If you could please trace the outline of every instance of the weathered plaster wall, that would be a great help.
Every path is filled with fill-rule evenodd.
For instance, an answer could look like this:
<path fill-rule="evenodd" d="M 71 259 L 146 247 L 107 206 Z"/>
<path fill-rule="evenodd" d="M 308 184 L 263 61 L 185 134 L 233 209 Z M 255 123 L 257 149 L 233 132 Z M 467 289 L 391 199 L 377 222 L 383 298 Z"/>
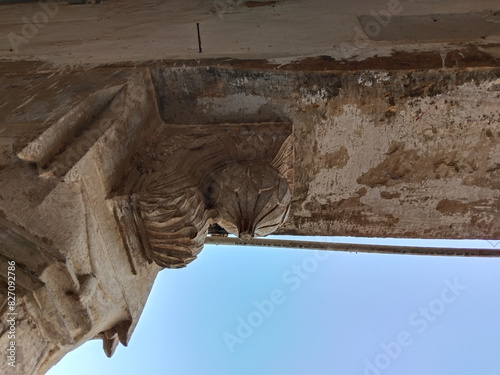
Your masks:
<path fill-rule="evenodd" d="M 309 72 L 200 68 L 161 68 L 153 70 L 163 118 L 167 123 L 213 123 L 247 121 L 290 121 L 294 124 L 295 170 L 294 203 L 290 218 L 281 233 L 297 234 L 445 238 L 497 238 L 500 234 L 499 210 L 500 198 L 500 94 L 498 90 L 499 69 L 448 69 L 425 71 L 374 70 L 354 72 Z"/>
<path fill-rule="evenodd" d="M 279 68 L 257 63 L 258 69 L 245 66 L 188 66 L 154 65 L 150 68 L 161 116 L 166 123 L 187 124 L 212 124 L 230 122 L 292 121 L 294 127 L 295 143 L 295 187 L 292 214 L 282 233 L 298 234 L 449 238 L 495 238 L 499 236 L 498 206 L 500 179 L 499 121 L 500 116 L 499 68 L 477 68 L 417 70 L 385 70 L 341 71 L 335 64 L 332 71 L 296 71 L 294 64 Z M 2 113 L 6 131 L 1 134 L 5 150 L 19 151 L 24 143 L 44 129 L 44 115 L 50 120 L 75 103 L 79 95 L 86 95 L 92 82 L 100 82 L 104 88 L 135 76 L 134 67 L 125 71 L 110 67 L 64 74 L 46 73 L 47 80 L 39 80 L 40 74 L 28 75 L 22 82 L 17 74 L 3 79 L 10 100 L 6 103 L 10 110 Z M 61 96 L 57 106 L 51 96 L 39 95 L 47 89 L 60 91 L 70 87 L 67 97 Z M 50 189 L 35 189 L 37 197 Z M 27 103 L 18 109 L 11 103 Z M 39 86 L 31 86 L 36 78 Z M 472 53 L 463 49 L 461 54 Z"/>

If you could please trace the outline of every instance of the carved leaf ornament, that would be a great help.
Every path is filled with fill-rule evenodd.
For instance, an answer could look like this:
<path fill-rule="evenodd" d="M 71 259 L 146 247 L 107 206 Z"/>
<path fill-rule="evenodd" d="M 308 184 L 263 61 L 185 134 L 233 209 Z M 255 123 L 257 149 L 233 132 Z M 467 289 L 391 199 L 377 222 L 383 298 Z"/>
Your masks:
<path fill-rule="evenodd" d="M 276 134 L 268 127 L 259 124 L 248 131 L 248 126 L 244 129 L 233 128 L 230 135 L 211 134 L 207 136 L 181 134 L 164 142 L 152 143 L 146 156 L 139 160 L 141 175 L 134 183 L 130 193 L 138 236 L 148 259 L 163 267 L 180 268 L 193 261 L 203 248 L 209 225 L 217 223 L 228 232 L 244 240 L 271 234 L 283 224 L 289 212 L 291 200 L 291 187 L 293 174 L 291 170 L 293 153 L 290 132 L 284 132 L 281 127 Z M 174 146 L 171 139 L 177 140 Z"/>

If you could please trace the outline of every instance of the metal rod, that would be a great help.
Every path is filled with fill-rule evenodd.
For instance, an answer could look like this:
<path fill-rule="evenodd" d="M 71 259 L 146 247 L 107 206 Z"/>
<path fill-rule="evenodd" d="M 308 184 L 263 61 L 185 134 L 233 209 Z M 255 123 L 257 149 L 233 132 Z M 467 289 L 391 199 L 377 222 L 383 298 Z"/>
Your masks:
<path fill-rule="evenodd" d="M 246 246 L 255 246 L 285 248 L 292 248 L 308 250 L 320 250 L 363 253 L 396 254 L 439 256 L 483 257 L 500 257 L 500 250 L 490 249 L 445 248 L 429 247 L 403 246 L 378 245 L 366 244 L 353 244 L 324 242 L 306 241 L 283 240 L 259 238 L 255 238 L 249 241 L 244 241 L 234 237 L 230 237 L 208 236 L 205 241 L 205 244 L 225 245 Z"/>

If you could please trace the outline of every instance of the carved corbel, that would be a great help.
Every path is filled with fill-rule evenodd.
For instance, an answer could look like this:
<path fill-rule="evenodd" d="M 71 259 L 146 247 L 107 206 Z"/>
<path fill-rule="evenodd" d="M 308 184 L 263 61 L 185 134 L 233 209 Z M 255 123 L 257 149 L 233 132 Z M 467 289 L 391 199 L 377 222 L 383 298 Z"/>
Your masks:
<path fill-rule="evenodd" d="M 265 236 L 273 232 L 283 224 L 289 212 L 293 182 L 293 152 L 291 132 L 291 124 L 286 123 L 249 124 L 198 126 L 187 125 L 181 126 L 164 125 L 146 149 L 144 154 L 136 156 L 134 165 L 114 198 L 117 215 L 125 245 L 131 251 L 141 250 L 148 260 L 168 268 L 181 268 L 192 262 L 203 248 L 209 225 L 216 223 L 230 233 L 247 240 L 257 236 Z"/>
<path fill-rule="evenodd" d="M 111 328 L 98 334 L 95 339 L 101 338 L 103 341 L 103 349 L 105 353 L 108 358 L 112 357 L 118 345 L 118 343 L 122 343 L 122 345 L 127 346 L 130 338 L 129 330 L 131 326 L 132 322 L 129 320 L 123 320 Z"/>
<path fill-rule="evenodd" d="M 288 214 L 291 198 L 291 194 L 288 182 L 272 165 L 266 162 L 253 161 L 247 162 L 230 162 L 208 183 L 215 187 L 207 196 L 209 203 L 215 210 L 215 221 L 228 232 L 237 236 L 244 240 L 249 240 L 254 237 L 265 236 L 272 233 L 282 225 Z"/>

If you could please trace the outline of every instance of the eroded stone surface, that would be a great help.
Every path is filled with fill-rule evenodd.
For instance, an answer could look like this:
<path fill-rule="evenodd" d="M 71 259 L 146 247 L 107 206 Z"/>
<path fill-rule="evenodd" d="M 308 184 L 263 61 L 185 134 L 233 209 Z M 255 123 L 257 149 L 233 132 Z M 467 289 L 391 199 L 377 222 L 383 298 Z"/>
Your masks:
<path fill-rule="evenodd" d="M 252 182 L 273 171 L 272 183 L 257 187 L 260 195 L 272 186 L 267 202 L 286 208 L 291 195 L 290 215 L 278 233 L 304 235 L 351 235 L 355 236 L 494 239 L 499 237 L 500 157 L 500 95 L 497 89 L 500 72 L 494 57 L 478 50 L 460 49 L 450 55 L 454 68 L 441 69 L 441 54 L 395 54 L 394 60 L 372 58 L 348 63 L 320 57 L 280 66 L 264 61 L 229 61 L 213 67 L 213 62 L 187 61 L 183 67 L 171 62 L 122 67 L 111 66 L 85 70 L 69 69 L 59 70 L 40 63 L 0 64 L 3 97 L 8 98 L 0 110 L 0 228 L 10 247 L 0 247 L 3 256 L 16 261 L 26 272 L 21 279 L 20 332 L 28 338 L 18 358 L 31 358 L 25 365 L 25 373 L 44 372 L 68 351 L 95 337 L 102 339 L 106 355 L 111 356 L 119 342 L 126 345 L 136 325 L 159 267 L 148 262 L 137 236 L 126 235 L 136 222 L 127 205 L 117 206 L 111 197 L 141 195 L 134 187 L 142 175 L 159 173 L 175 148 L 185 147 L 177 158 L 178 166 L 189 166 L 184 177 L 194 189 L 199 207 L 217 208 L 219 200 L 206 184 L 187 180 L 208 181 L 201 175 L 214 172 L 212 180 L 223 179 L 225 167 L 239 182 L 228 181 L 224 195 L 235 197 L 242 188 L 254 195 Z M 289 124 L 290 130 L 275 144 L 266 144 L 278 130 L 271 128 L 269 137 L 258 138 L 251 147 L 242 147 L 241 139 L 232 146 L 217 147 L 225 128 L 241 126 L 245 131 L 242 140 L 250 139 L 256 123 Z M 233 233 L 265 234 L 282 222 L 283 215 L 274 216 L 259 229 L 245 225 L 252 220 L 232 220 L 239 199 L 230 198 L 232 210 L 219 208 L 215 217 Z M 216 158 L 223 154 L 221 168 L 197 168 L 207 163 L 204 147 L 211 142 Z M 249 156 L 266 160 L 262 167 L 245 166 Z M 27 261 L 33 248 L 40 250 L 38 262 Z M 198 137 L 181 137 L 187 129 L 199 129 Z M 174 165 L 169 177 L 176 177 L 178 171 Z M 3 327 L 0 343 L 3 347 L 6 333 Z M 170 147 L 156 148 L 169 139 Z M 1 312 L 5 312 L 5 303 L 0 303 Z"/>
<path fill-rule="evenodd" d="M 205 120 L 208 124 L 244 118 L 250 121 L 280 120 L 293 122 L 294 127 L 295 167 L 295 187 L 291 215 L 281 233 L 298 234 L 447 238 L 497 238 L 500 234 L 494 207 L 499 197 L 498 147 L 499 97 L 494 88 L 499 72 L 497 68 L 418 71 L 378 71 L 306 73 L 273 70 L 247 71 L 224 69 L 185 68 L 153 70 L 164 121 L 173 123 Z M 464 215 L 443 215 L 436 207 L 442 199 L 457 200 L 456 196 L 470 210 Z M 242 102 L 227 99 L 248 96 L 250 103 L 258 103 L 241 111 Z M 484 206 L 473 203 L 480 197 L 486 199 Z M 189 80 L 180 79 L 182 75 L 190 76 Z M 189 114 L 183 105 L 189 106 Z"/>
<path fill-rule="evenodd" d="M 40 95 L 42 103 L 34 101 L 34 108 L 45 108 L 46 126 L 39 127 L 37 118 L 30 117 L 33 112 L 27 108 L 19 130 L 15 118 L 3 119 L 7 125 L 1 130 L 14 139 L 12 152 L 0 169 L 0 212 L 3 234 L 10 241 L 2 245 L 2 256 L 16 262 L 16 273 L 21 278 L 24 272 L 32 279 L 31 283 L 18 283 L 16 312 L 29 317 L 34 324 L 28 329 L 19 328 L 18 361 L 23 361 L 23 373 L 44 373 L 68 351 L 95 337 L 102 337 L 101 333 L 117 330 L 120 341 L 126 345 L 137 322 L 156 274 L 160 268 L 148 264 L 141 254 L 128 254 L 121 246 L 121 238 L 112 212 L 106 204 L 106 199 L 118 177 L 123 172 L 136 148 L 143 132 L 158 121 L 156 104 L 149 75 L 142 70 L 123 82 L 117 74 L 114 83 L 123 85 L 123 95 L 117 97 L 117 102 L 105 101 L 104 106 L 88 91 L 85 83 L 60 104 L 69 112 L 56 110 L 60 117 L 54 116 Z M 95 130 L 91 125 L 107 119 L 107 126 Z M 12 368 L 2 361 L 2 373 L 12 373 Z M 32 246 L 38 250 L 39 254 L 25 254 Z M 54 125 L 68 131 L 50 132 Z M 35 130 L 30 135 L 28 123 L 34 122 Z M 81 129 L 74 129 L 79 119 L 83 119 Z M 7 337 L 3 331 L 0 340 L 4 346 Z M 22 251 L 12 252 L 12 246 L 19 246 Z M 124 330 L 113 327 L 123 327 L 124 321 L 129 323 Z M 2 302 L 2 317 L 7 307 Z M 30 79 L 24 81 L 29 86 Z"/>
<path fill-rule="evenodd" d="M 234 235 L 247 239 L 272 233 L 282 225 L 289 211 L 293 181 L 293 161 L 292 128 L 290 123 L 262 123 L 258 124 L 184 125 L 161 124 L 135 156 L 133 164 L 122 180 L 113 199 L 119 212 L 123 213 L 118 219 L 127 247 L 139 247 L 149 260 L 153 260 L 160 266 L 170 268 L 181 268 L 193 261 L 202 249 L 210 224 L 217 223 Z"/>

